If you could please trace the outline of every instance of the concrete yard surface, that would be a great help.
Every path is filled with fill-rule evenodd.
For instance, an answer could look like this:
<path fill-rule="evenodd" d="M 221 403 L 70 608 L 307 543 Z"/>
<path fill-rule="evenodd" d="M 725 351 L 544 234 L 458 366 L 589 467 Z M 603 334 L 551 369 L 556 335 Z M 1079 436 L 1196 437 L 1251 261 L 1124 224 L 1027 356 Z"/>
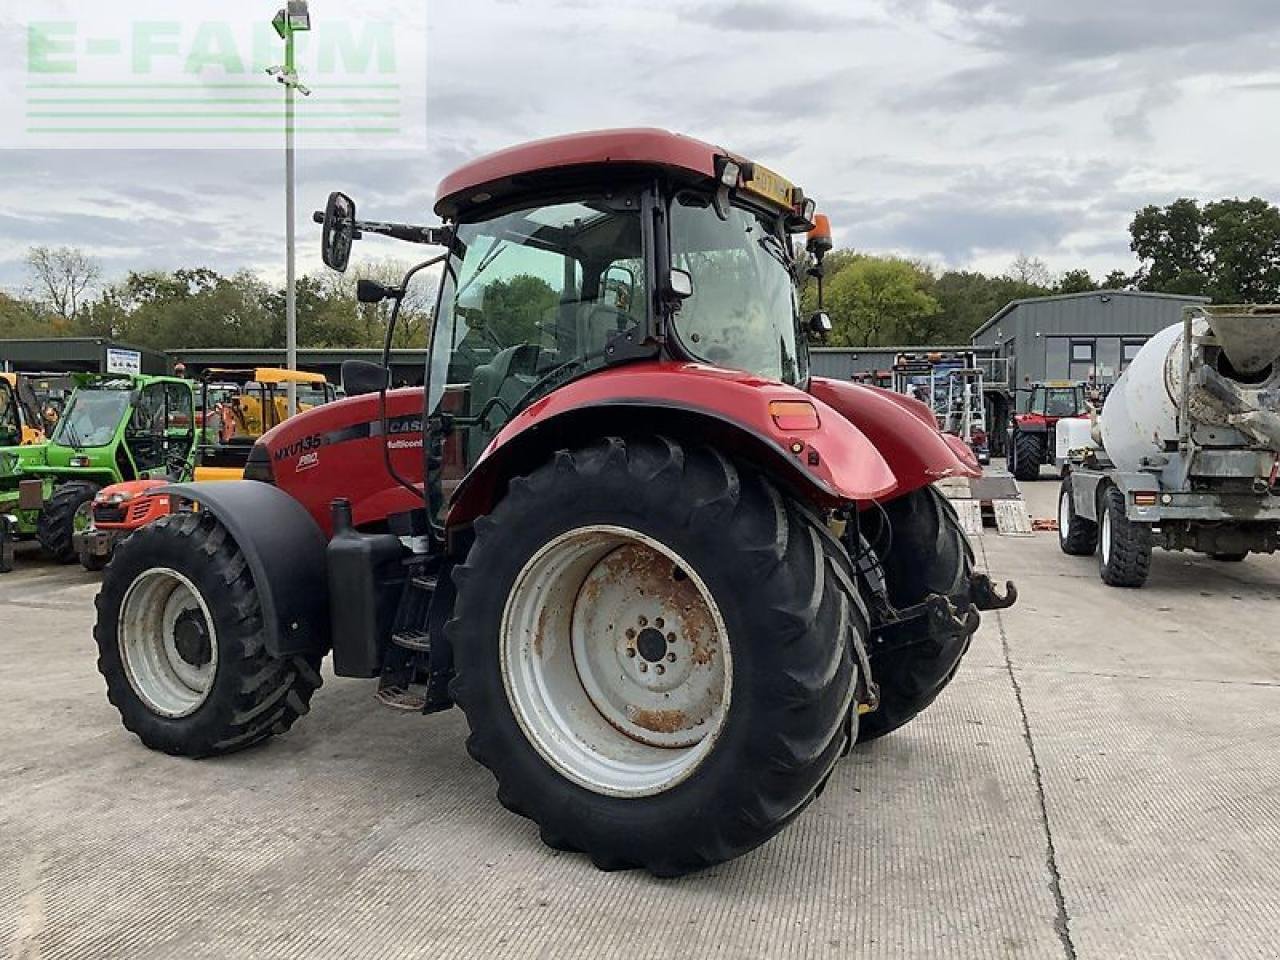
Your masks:
<path fill-rule="evenodd" d="M 989 530 L 975 542 L 993 576 L 1017 580 L 1022 600 L 1010 611 L 988 614 L 958 677 L 939 702 L 903 731 L 852 752 L 817 801 L 779 837 L 741 860 L 677 881 L 598 871 L 583 856 L 553 853 L 539 842 L 536 828 L 498 805 L 491 776 L 466 756 L 464 720 L 458 712 L 423 719 L 377 706 L 371 682 L 327 679 L 307 715 L 286 736 L 229 758 L 194 763 L 150 752 L 122 728 L 97 673 L 91 632 L 97 576 L 24 557 L 0 584 L 0 956 L 18 958 L 379 957 L 758 957 L 1275 958 L 1280 951 L 1280 557 L 1224 565 L 1193 555 L 1157 553 L 1146 589 L 1121 591 L 1102 586 L 1093 559 L 1062 556 L 1053 533 L 1006 539 Z M 1033 517 L 1056 516 L 1057 483 L 1024 484 Z"/>

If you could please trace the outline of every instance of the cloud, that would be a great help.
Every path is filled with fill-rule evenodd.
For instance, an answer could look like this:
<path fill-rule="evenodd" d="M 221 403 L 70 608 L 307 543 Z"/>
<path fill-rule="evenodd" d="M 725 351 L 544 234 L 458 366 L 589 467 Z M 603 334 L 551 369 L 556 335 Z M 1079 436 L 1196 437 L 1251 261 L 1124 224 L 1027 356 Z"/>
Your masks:
<path fill-rule="evenodd" d="M 818 7 L 809 7 L 796 3 L 765 2 L 761 0 L 736 0 L 730 3 L 705 3 L 694 6 L 680 13 L 682 19 L 722 30 L 769 34 L 802 33 L 823 30 L 842 30 L 858 27 L 879 26 L 880 22 L 870 18 L 837 13 Z"/>

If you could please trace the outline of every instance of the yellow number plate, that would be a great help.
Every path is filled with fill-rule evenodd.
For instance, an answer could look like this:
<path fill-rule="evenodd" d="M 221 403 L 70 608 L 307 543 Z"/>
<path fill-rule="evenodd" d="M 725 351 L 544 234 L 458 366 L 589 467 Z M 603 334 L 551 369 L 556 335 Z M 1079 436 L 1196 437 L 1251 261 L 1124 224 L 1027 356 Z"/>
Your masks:
<path fill-rule="evenodd" d="M 755 164 L 752 179 L 744 184 L 744 189 L 787 208 L 791 208 L 794 186 L 783 177 L 759 164 Z"/>

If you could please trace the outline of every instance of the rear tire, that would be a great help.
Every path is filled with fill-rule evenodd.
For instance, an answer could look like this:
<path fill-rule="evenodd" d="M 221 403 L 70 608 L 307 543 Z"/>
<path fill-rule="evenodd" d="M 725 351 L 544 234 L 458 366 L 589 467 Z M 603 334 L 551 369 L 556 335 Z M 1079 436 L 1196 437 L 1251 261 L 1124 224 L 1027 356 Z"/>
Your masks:
<path fill-rule="evenodd" d="M 1013 437 L 1014 477 L 1020 481 L 1035 481 L 1039 479 L 1044 452 L 1044 441 L 1041 435 L 1015 430 Z"/>
<path fill-rule="evenodd" d="M 1244 561 L 1249 555 L 1248 551 L 1243 552 L 1229 553 L 1220 553 L 1210 554 L 1215 561 L 1226 563 L 1236 563 Z"/>
<path fill-rule="evenodd" d="M 1098 544 L 1098 524 L 1078 515 L 1074 506 L 1072 481 L 1069 474 L 1061 480 L 1058 523 L 1059 542 L 1062 553 L 1073 556 L 1091 556 L 1095 554 Z"/>
<path fill-rule="evenodd" d="M 234 752 L 283 732 L 308 711 L 312 695 L 321 684 L 318 656 L 272 657 L 266 650 L 260 599 L 240 548 L 212 514 L 205 512 L 168 516 L 139 530 L 118 545 L 96 601 L 98 617 L 94 632 L 99 654 L 98 668 L 106 681 L 109 701 L 118 709 L 124 725 L 148 747 L 174 755 L 202 757 Z"/>
<path fill-rule="evenodd" d="M 1099 543 L 1100 574 L 1104 584 L 1124 588 L 1141 588 L 1149 576 L 1152 553 L 1151 531 L 1149 525 L 1131 522 L 1126 516 L 1124 494 L 1117 487 L 1109 486 L 1101 498 L 1100 511 L 1102 519 L 1100 526 Z"/>
<path fill-rule="evenodd" d="M 87 526 L 91 518 L 92 503 L 100 487 L 95 484 L 83 481 L 70 481 L 56 486 L 49 500 L 41 511 L 37 523 L 37 539 L 46 552 L 58 563 L 69 564 L 77 561 L 78 555 L 73 539 L 79 525 Z"/>
<path fill-rule="evenodd" d="M 892 543 L 887 555 L 880 557 L 892 604 L 899 609 L 918 604 L 934 593 L 955 597 L 966 594 L 973 565 L 973 552 L 951 504 L 930 485 L 884 505 L 892 531 Z M 970 635 L 930 639 L 878 655 L 874 642 L 870 648 L 872 677 L 880 688 L 880 707 L 860 719 L 858 742 L 869 742 L 901 728 L 927 708 L 953 679 L 970 644 Z"/>
<path fill-rule="evenodd" d="M 450 690 L 470 724 L 469 752 L 496 775 L 500 803 L 539 824 L 543 841 L 553 848 L 586 852 L 600 869 L 644 868 L 658 876 L 679 876 L 741 855 L 775 835 L 816 796 L 856 732 L 854 643 L 865 637 L 866 615 L 847 572 L 848 557 L 806 508 L 782 495 L 768 480 L 705 447 L 684 447 L 663 437 L 625 442 L 614 438 L 568 453 L 512 482 L 507 496 L 475 526 L 476 538 L 465 565 L 454 570 L 458 591 L 455 617 L 448 626 L 457 672 Z M 651 689 L 633 671 L 655 656 L 648 678 L 664 664 L 675 676 L 695 677 L 693 662 L 724 673 L 718 706 L 680 679 L 669 691 L 671 703 L 694 704 L 693 710 L 650 710 Z M 555 678 L 557 697 L 540 701 L 522 678 L 531 671 Z M 608 691 L 626 693 L 617 709 L 590 681 L 594 661 Z M 663 609 L 670 647 L 646 635 Z M 705 659 L 683 653 L 688 636 Z M 566 545 L 580 551 L 555 567 Z M 653 745 L 664 737 L 674 738 L 665 751 Z M 544 597 L 541 616 L 529 598 Z"/>

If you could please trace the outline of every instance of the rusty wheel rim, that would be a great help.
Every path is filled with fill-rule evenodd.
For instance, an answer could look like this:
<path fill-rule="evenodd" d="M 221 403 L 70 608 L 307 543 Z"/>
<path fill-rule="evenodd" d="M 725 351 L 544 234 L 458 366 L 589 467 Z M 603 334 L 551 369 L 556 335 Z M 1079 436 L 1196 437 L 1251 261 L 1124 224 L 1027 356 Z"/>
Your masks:
<path fill-rule="evenodd" d="M 589 526 L 565 533 L 542 548 L 517 576 L 503 614 L 500 657 L 508 700 L 525 735 L 546 761 L 568 778 L 594 792 L 618 796 L 644 796 L 668 790 L 691 775 L 708 756 L 723 729 L 731 698 L 732 660 L 724 620 L 704 581 L 673 549 L 638 531 L 614 526 Z"/>

